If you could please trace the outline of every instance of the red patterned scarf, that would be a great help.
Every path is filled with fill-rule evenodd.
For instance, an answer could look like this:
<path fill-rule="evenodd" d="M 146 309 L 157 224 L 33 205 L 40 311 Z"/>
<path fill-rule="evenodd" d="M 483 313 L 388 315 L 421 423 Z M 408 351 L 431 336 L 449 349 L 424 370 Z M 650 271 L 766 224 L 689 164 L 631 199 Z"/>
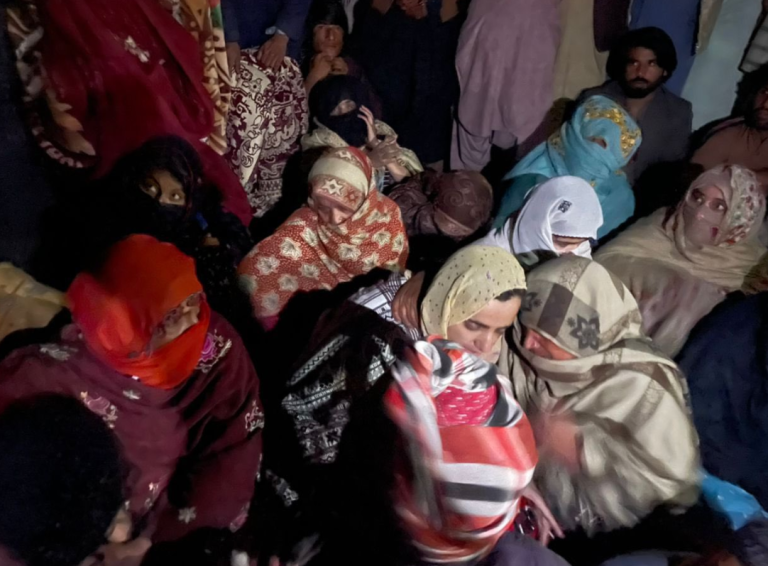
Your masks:
<path fill-rule="evenodd" d="M 297 211 L 271 236 L 258 244 L 245 258 L 239 268 L 241 286 L 250 296 L 255 315 L 268 329 L 275 324 L 277 316 L 296 293 L 322 289 L 329 290 L 342 283 L 380 267 L 403 272 L 408 253 L 408 242 L 399 209 L 393 201 L 377 192 L 373 185 L 372 169 L 367 158 L 356 148 L 339 148 L 331 151 L 319 159 L 310 174 L 310 179 L 318 179 L 324 182 L 321 192 L 351 207 L 356 207 L 356 211 L 349 219 L 336 226 L 322 221 L 311 202 Z"/>
<path fill-rule="evenodd" d="M 393 369 L 394 381 L 385 399 L 389 413 L 406 438 L 412 473 L 399 475 L 397 485 L 397 510 L 416 546 L 426 561 L 441 563 L 469 560 L 481 556 L 490 550 L 507 530 L 517 514 L 520 493 L 531 481 L 538 457 L 530 424 L 512 394 L 508 381 L 499 377 L 494 366 L 461 350 L 459 345 L 431 336 L 428 342 L 418 342 Z"/>

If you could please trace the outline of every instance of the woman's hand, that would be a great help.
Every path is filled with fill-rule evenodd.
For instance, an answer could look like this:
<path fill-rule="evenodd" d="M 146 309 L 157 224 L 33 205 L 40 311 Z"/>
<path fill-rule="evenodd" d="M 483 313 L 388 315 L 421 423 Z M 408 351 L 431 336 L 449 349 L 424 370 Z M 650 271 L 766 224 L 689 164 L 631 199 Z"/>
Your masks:
<path fill-rule="evenodd" d="M 114 520 L 107 535 L 108 543 L 100 548 L 99 551 L 81 563 L 80 566 L 139 566 L 153 543 L 148 539 L 141 537 L 131 540 L 132 524 L 129 514 L 124 510 L 120 510 Z"/>
<path fill-rule="evenodd" d="M 539 542 L 546 547 L 553 538 L 564 538 L 564 532 L 557 521 L 541 495 L 531 482 L 522 492 L 521 496 L 526 498 L 532 505 L 539 534 Z"/>
<path fill-rule="evenodd" d="M 371 111 L 366 107 L 361 105 L 360 109 L 360 113 L 358 117 L 365 122 L 367 129 L 367 142 L 369 145 L 378 143 L 376 131 L 375 118 Z"/>
<path fill-rule="evenodd" d="M 280 33 L 276 33 L 260 47 L 257 53 L 257 57 L 260 62 L 267 67 L 277 71 L 282 64 L 287 52 L 287 47 L 289 39 L 286 35 Z"/>
<path fill-rule="evenodd" d="M 396 138 L 388 137 L 386 139 L 378 143 L 373 147 L 368 149 L 367 153 L 375 169 L 379 169 L 385 167 L 389 167 L 397 164 L 397 159 L 401 152 L 400 148 L 396 142 Z"/>
<path fill-rule="evenodd" d="M 347 75 L 349 71 L 348 63 L 341 57 L 337 57 L 332 60 L 330 74 L 335 75 Z"/>
<path fill-rule="evenodd" d="M 392 313 L 395 320 L 408 327 L 419 330 L 420 328 L 419 303 L 419 298 L 424 282 L 424 271 L 416 274 L 401 287 L 396 294 L 392 304 Z"/>

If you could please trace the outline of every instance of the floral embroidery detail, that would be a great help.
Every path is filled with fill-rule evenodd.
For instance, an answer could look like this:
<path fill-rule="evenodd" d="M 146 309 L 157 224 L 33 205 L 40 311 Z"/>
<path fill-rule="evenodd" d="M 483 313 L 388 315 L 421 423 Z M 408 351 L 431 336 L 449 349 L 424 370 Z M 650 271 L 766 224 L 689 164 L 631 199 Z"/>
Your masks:
<path fill-rule="evenodd" d="M 366 257 L 363 261 L 364 270 L 367 272 L 373 269 L 378 265 L 379 261 L 379 256 L 377 252 L 373 252 L 370 256 Z"/>
<path fill-rule="evenodd" d="M 129 35 L 124 42 L 124 48 L 130 53 L 135 56 L 143 63 L 149 62 L 150 56 L 149 52 L 140 48 L 134 39 Z"/>
<path fill-rule="evenodd" d="M 109 428 L 114 429 L 116 421 L 118 420 L 118 409 L 106 399 L 102 397 L 91 397 L 87 391 L 79 393 L 81 400 L 89 410 L 102 417 L 102 418 Z"/>
<path fill-rule="evenodd" d="M 392 248 L 394 252 L 399 253 L 403 251 L 405 244 L 405 238 L 403 234 L 398 234 L 394 239 L 392 244 Z"/>
<path fill-rule="evenodd" d="M 285 257 L 290 259 L 297 260 L 301 258 L 302 254 L 301 250 L 297 242 L 296 242 L 290 238 L 285 238 L 280 246 L 281 254 Z"/>
<path fill-rule="evenodd" d="M 578 314 L 576 320 L 569 318 L 567 322 L 572 329 L 570 335 L 578 339 L 578 345 L 579 349 L 589 348 L 596 351 L 599 349 L 600 337 L 600 326 L 599 317 L 594 317 L 589 321 Z"/>
<path fill-rule="evenodd" d="M 322 189 L 330 195 L 340 195 L 342 191 L 345 187 L 334 178 L 330 178 L 325 180 L 321 187 Z"/>
<path fill-rule="evenodd" d="M 320 275 L 320 269 L 316 265 L 312 264 L 303 264 L 300 269 L 302 276 L 312 279 L 318 279 Z"/>
<path fill-rule="evenodd" d="M 245 423 L 246 431 L 250 434 L 264 427 L 264 414 L 255 399 L 252 403 L 252 408 L 245 416 Z"/>
<path fill-rule="evenodd" d="M 280 298 L 277 292 L 271 292 L 264 296 L 262 300 L 262 306 L 265 310 L 265 314 L 270 315 L 274 315 L 279 311 L 280 305 Z"/>
<path fill-rule="evenodd" d="M 272 257 L 260 257 L 257 261 L 257 268 L 262 275 L 268 275 L 276 271 L 279 266 L 279 259 Z"/>
<path fill-rule="evenodd" d="M 238 286 L 243 292 L 247 294 L 251 294 L 255 293 L 258 289 L 258 282 L 256 277 L 249 275 L 240 275 L 238 278 Z"/>
<path fill-rule="evenodd" d="M 179 510 L 178 520 L 183 523 L 188 524 L 195 520 L 197 518 L 196 509 L 195 507 L 184 508 Z"/>
<path fill-rule="evenodd" d="M 207 373 L 223 358 L 224 358 L 231 348 L 232 344 L 231 340 L 220 335 L 215 330 L 213 334 L 208 333 L 205 340 L 198 365 L 196 366 L 196 370 Z"/>
<path fill-rule="evenodd" d="M 160 493 L 161 486 L 160 482 L 150 482 L 148 486 L 148 496 L 144 503 L 144 508 L 147 510 L 151 509 L 156 501 Z"/>
<path fill-rule="evenodd" d="M 368 237 L 368 233 L 364 232 L 359 233 L 355 234 L 350 237 L 350 243 L 355 246 L 362 245 Z"/>
<path fill-rule="evenodd" d="M 542 300 L 539 298 L 538 293 L 534 292 L 527 292 L 524 296 L 522 307 L 522 311 L 531 311 L 535 308 L 539 308 L 542 304 Z"/>
<path fill-rule="evenodd" d="M 341 243 L 338 248 L 339 256 L 342 260 L 347 260 L 354 261 L 360 257 L 360 252 L 359 248 L 349 244 Z"/>
<path fill-rule="evenodd" d="M 388 231 L 384 230 L 380 230 L 373 235 L 373 241 L 381 247 L 387 244 L 391 241 L 391 235 Z"/>
<path fill-rule="evenodd" d="M 73 347 L 56 344 L 42 344 L 39 348 L 41 353 L 45 354 L 58 361 L 68 361 L 72 353 L 77 353 L 77 349 Z"/>
<path fill-rule="evenodd" d="M 141 397 L 140 393 L 134 390 L 130 389 L 129 390 L 125 390 L 123 391 L 123 395 L 127 398 L 135 401 L 140 399 Z"/>
<path fill-rule="evenodd" d="M 293 276 L 288 274 L 284 274 L 279 277 L 278 282 L 280 290 L 284 291 L 293 292 L 298 290 L 299 286 L 298 279 Z"/>
<path fill-rule="evenodd" d="M 618 126 L 620 130 L 620 146 L 623 157 L 628 158 L 632 153 L 636 145 L 640 142 L 641 136 L 640 129 L 629 124 L 626 119 L 627 115 L 624 110 L 616 105 L 606 107 L 602 107 L 600 102 L 589 99 L 584 105 L 585 112 L 584 117 L 585 120 L 601 119 L 606 119 L 612 122 Z"/>
<path fill-rule="evenodd" d="M 315 247 L 318 243 L 318 238 L 316 233 L 309 228 L 305 228 L 305 229 L 302 233 L 302 237 L 309 245 Z"/>

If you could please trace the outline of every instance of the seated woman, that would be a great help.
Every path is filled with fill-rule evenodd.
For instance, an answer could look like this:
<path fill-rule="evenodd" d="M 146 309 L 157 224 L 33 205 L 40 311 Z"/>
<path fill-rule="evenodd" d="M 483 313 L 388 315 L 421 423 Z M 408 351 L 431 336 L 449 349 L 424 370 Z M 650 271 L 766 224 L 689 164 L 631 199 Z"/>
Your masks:
<path fill-rule="evenodd" d="M 493 190 L 489 183 L 480 173 L 469 171 L 439 174 L 429 170 L 405 181 L 394 188 L 388 195 L 400 208 L 410 238 L 421 236 L 443 236 L 459 242 L 471 236 L 487 225 L 493 206 Z"/>
<path fill-rule="evenodd" d="M 545 180 L 557 176 L 569 175 L 579 177 L 590 183 L 599 197 L 603 213 L 604 223 L 598 233 L 599 238 L 610 233 L 631 217 L 634 212 L 635 200 L 633 192 L 622 169 L 630 161 L 640 145 L 642 138 L 640 129 L 628 113 L 618 104 L 603 96 L 593 96 L 583 102 L 569 121 L 546 142 L 537 147 L 512 169 L 505 177 L 505 193 L 494 223 L 495 228 L 501 228 L 510 216 L 522 207 L 527 193 L 531 188 Z"/>
<path fill-rule="evenodd" d="M 349 33 L 348 19 L 342 0 L 315 0 L 311 5 L 306 24 L 303 59 L 306 91 L 309 95 L 315 84 L 329 76 L 346 75 L 359 79 L 366 85 L 372 102 L 370 107 L 375 113 L 380 114 L 380 103 L 373 90 L 366 80 L 362 69 L 347 52 L 347 37 Z"/>
<path fill-rule="evenodd" d="M 492 365 L 462 350 L 457 344 L 435 338 L 402 348 L 371 401 L 351 422 L 343 440 L 335 473 L 336 501 L 324 510 L 336 520 L 324 522 L 320 530 L 323 547 L 321 557 L 342 564 L 476 564 L 480 566 L 567 566 L 565 561 L 536 541 L 512 530 L 521 496 L 527 496 L 538 457 L 531 426 L 513 396 L 509 383 Z M 371 556 L 370 548 L 380 549 Z"/>
<path fill-rule="evenodd" d="M 702 458 L 705 469 L 719 478 L 738 485 L 756 497 L 764 507 L 768 507 L 768 454 L 765 449 L 768 414 L 766 410 L 766 385 L 768 381 L 768 367 L 764 361 L 768 336 L 768 293 L 761 293 L 750 297 L 734 296 L 718 307 L 695 327 L 687 343 L 677 358 L 681 368 L 688 377 L 694 421 L 700 437 Z"/>
<path fill-rule="evenodd" d="M 415 339 L 436 335 L 458 343 L 469 352 L 494 363 L 498 360 L 503 334 L 515 321 L 525 289 L 525 278 L 522 268 L 513 255 L 499 248 L 480 246 L 470 246 L 457 251 L 437 273 L 423 298 L 416 307 L 420 313 L 419 324 L 403 327 Z M 387 280 L 351 296 L 350 301 L 372 310 L 388 322 L 397 322 L 393 315 L 392 304 L 397 293 L 406 280 L 404 276 L 394 275 Z"/>
<path fill-rule="evenodd" d="M 49 157 L 73 172 L 85 170 L 98 179 L 107 173 L 119 158 L 153 137 L 169 135 L 180 136 L 195 147 L 200 154 L 206 179 L 221 189 L 225 207 L 246 222 L 249 218 L 248 202 L 243 189 L 222 158 L 211 146 L 223 149 L 218 135 L 223 131 L 208 89 L 218 80 L 208 75 L 200 56 L 200 43 L 156 0 L 134 0 L 117 4 L 109 0 L 75 0 L 65 3 L 34 0 L 9 4 L 8 19 L 20 73 L 26 90 L 26 108 L 37 141 Z M 81 184 L 83 179 L 73 173 L 56 179 Z"/>
<path fill-rule="evenodd" d="M 537 429 L 541 460 L 534 481 L 558 521 L 565 530 L 583 529 L 588 535 L 634 525 L 658 506 L 689 506 L 698 500 L 699 463 L 697 437 L 686 407 L 684 377 L 672 360 L 660 355 L 642 331 L 640 314 L 636 301 L 618 279 L 597 262 L 571 255 L 551 261 L 533 271 L 528 277 L 528 290 L 518 325 L 510 338 L 510 349 L 502 353 L 499 369 L 511 376 L 516 398 Z"/>
<path fill-rule="evenodd" d="M 237 266 L 253 244 L 246 227 L 233 215 L 223 208 L 218 188 L 203 181 L 201 162 L 195 149 L 181 138 L 169 136 L 152 139 L 121 159 L 104 182 L 92 187 L 82 198 L 74 197 L 64 204 L 65 210 L 54 217 L 54 222 L 62 225 L 53 232 L 62 233 L 55 245 L 53 267 L 58 283 L 65 289 L 79 271 L 90 269 L 102 261 L 107 250 L 115 243 L 131 234 L 143 233 L 171 243 L 195 260 L 196 271 L 210 305 L 243 332 L 249 318 L 235 279 Z M 72 223 L 72 217 L 82 220 Z"/>
<path fill-rule="evenodd" d="M 113 213 L 104 215 L 119 231 L 113 242 L 133 233 L 144 233 L 173 244 L 195 260 L 196 273 L 211 307 L 240 329 L 244 320 L 242 296 L 237 286 L 236 268 L 253 244 L 247 229 L 239 220 L 222 208 L 218 188 L 203 183 L 199 159 L 193 148 L 182 139 L 167 137 L 151 140 L 135 151 L 121 159 L 110 175 L 104 198 L 112 201 L 105 204 L 105 208 Z"/>
<path fill-rule="evenodd" d="M 525 205 L 517 216 L 507 221 L 501 230 L 493 229 L 484 237 L 469 245 L 497 248 L 507 254 L 513 254 L 517 264 L 526 272 L 554 257 L 567 254 L 591 257 L 591 246 L 590 239 L 594 238 L 602 222 L 602 213 L 598 199 L 591 187 L 583 180 L 573 177 L 557 177 L 543 183 L 531 192 Z M 397 320 L 409 328 L 420 328 L 418 303 L 428 269 L 408 279 L 392 277 L 387 281 L 379 283 L 369 291 L 358 295 L 365 305 L 369 303 L 390 320 Z"/>
<path fill-rule="evenodd" d="M 211 311 L 195 273 L 194 262 L 173 246 L 144 235 L 135 235 L 115 245 L 98 272 L 80 274 L 67 293 L 75 325 L 65 328 L 59 341 L 17 350 L 0 364 L 0 404 L 40 393 L 57 393 L 74 397 L 102 418 L 119 438 L 128 467 L 126 505 L 136 526 L 133 536 L 148 536 L 154 541 L 177 540 L 190 531 L 206 527 L 235 530 L 245 522 L 261 457 L 261 429 L 264 423 L 259 398 L 259 381 L 238 335 L 224 319 Z"/>
<path fill-rule="evenodd" d="M 330 150 L 316 162 L 309 175 L 310 197 L 307 204 L 291 215 L 275 233 L 255 246 L 242 261 L 238 269 L 240 285 L 250 298 L 254 316 L 268 331 L 277 324 L 280 313 L 295 294 L 320 289 L 329 290 L 342 283 L 380 267 L 397 272 L 404 270 L 408 254 L 408 243 L 400 212 L 395 203 L 375 190 L 371 163 L 360 150 L 351 147 Z"/>
<path fill-rule="evenodd" d="M 302 150 L 306 153 L 328 147 L 337 148 L 349 146 L 365 149 L 369 154 L 376 170 L 377 186 L 383 192 L 394 183 L 424 170 L 421 163 L 413 152 L 396 144 L 396 134 L 388 125 L 376 119 L 370 109 L 370 91 L 358 78 L 343 76 L 332 76 L 321 81 L 315 86 L 310 97 L 310 108 L 313 125 L 312 130 L 301 139 Z"/>
<path fill-rule="evenodd" d="M 643 329 L 666 354 L 675 355 L 683 345 L 694 325 L 724 299 L 726 293 L 739 289 L 746 275 L 766 251 L 756 238 L 765 213 L 765 202 L 754 174 L 740 165 L 718 166 L 706 172 L 694 181 L 678 206 L 660 210 L 635 224 L 598 252 L 595 258 L 621 279 L 638 301 L 643 318 Z"/>
<path fill-rule="evenodd" d="M 591 240 L 595 240 L 603 221 L 603 215 L 599 199 L 589 183 L 579 177 L 563 176 L 547 180 L 530 191 L 520 212 L 506 220 L 501 228 L 493 229 L 475 244 L 502 247 L 515 255 L 526 270 L 530 270 L 549 255 L 559 256 L 568 253 L 584 257 L 591 258 Z"/>
<path fill-rule="evenodd" d="M 289 159 L 299 151 L 299 139 L 307 132 L 309 117 L 306 93 L 299 63 L 304 24 L 309 8 L 309 0 L 224 0 L 222 4 L 229 64 L 235 79 L 226 130 L 228 150 L 225 157 L 247 194 L 252 217 L 261 218 L 278 203 L 283 195 L 283 178 Z"/>

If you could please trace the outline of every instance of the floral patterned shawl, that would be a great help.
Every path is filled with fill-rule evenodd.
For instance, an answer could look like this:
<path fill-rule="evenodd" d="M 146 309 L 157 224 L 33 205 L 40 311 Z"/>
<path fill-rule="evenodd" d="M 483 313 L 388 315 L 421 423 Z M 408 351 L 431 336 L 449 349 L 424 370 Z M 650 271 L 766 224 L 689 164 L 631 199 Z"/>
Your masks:
<path fill-rule="evenodd" d="M 160 2 L 174 17 L 198 42 L 200 57 L 203 63 L 203 85 L 213 102 L 214 114 L 213 129 L 206 142 L 218 153 L 223 155 L 227 148 L 227 119 L 234 81 L 230 75 L 227 57 L 221 6 L 221 0 L 160 0 Z"/>
<path fill-rule="evenodd" d="M 535 482 L 562 526 L 568 530 L 581 527 L 589 534 L 633 525 L 659 505 L 686 506 L 696 502 L 699 464 L 697 436 L 686 407 L 686 383 L 676 364 L 659 352 L 641 330 L 641 318 L 636 301 L 618 278 L 595 261 L 570 255 L 553 260 L 534 270 L 528 277 L 528 291 L 518 320 L 527 329 L 532 329 L 576 357 L 563 361 L 542 358 L 525 349 L 520 328 L 515 329 L 510 352 L 502 352 L 500 371 L 511 376 L 516 397 L 526 414 L 569 415 L 579 428 L 582 440 L 580 471 L 571 473 L 555 461 L 548 461 L 543 451 Z"/>
<path fill-rule="evenodd" d="M 329 152 L 317 161 L 310 174 L 310 179 L 325 178 L 323 191 L 333 198 L 358 207 L 355 213 L 340 225 L 325 224 L 315 211 L 311 200 L 291 216 L 273 235 L 261 242 L 248 254 L 239 267 L 240 285 L 250 297 L 255 316 L 269 329 L 277 322 L 276 318 L 294 294 L 319 289 L 329 290 L 377 267 L 382 267 L 396 272 L 404 270 L 409 246 L 398 205 L 374 189 L 372 171 L 369 160 L 356 148 L 340 148 Z"/>

